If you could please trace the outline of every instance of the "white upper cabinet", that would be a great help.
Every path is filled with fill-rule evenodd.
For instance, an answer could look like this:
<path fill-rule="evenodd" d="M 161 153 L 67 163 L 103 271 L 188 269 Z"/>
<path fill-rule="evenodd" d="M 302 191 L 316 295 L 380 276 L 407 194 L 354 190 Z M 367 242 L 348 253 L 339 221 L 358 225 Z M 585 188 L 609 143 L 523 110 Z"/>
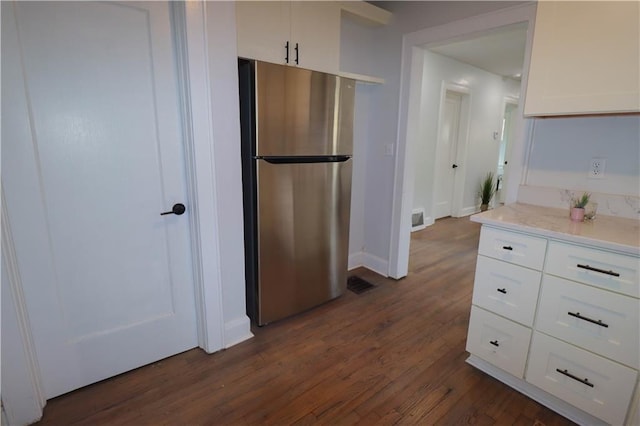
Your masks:
<path fill-rule="evenodd" d="M 302 2 L 280 2 L 264 1 L 246 2 L 236 2 L 236 8 L 238 55 L 241 57 L 294 66 L 337 74 L 339 70 L 340 26 L 340 4 L 336 2 L 308 1 Z"/>
<path fill-rule="evenodd" d="M 599 1 L 595 2 L 545 1 L 538 3 L 524 112 L 528 116 L 639 112 L 640 106 L 640 1 Z"/>

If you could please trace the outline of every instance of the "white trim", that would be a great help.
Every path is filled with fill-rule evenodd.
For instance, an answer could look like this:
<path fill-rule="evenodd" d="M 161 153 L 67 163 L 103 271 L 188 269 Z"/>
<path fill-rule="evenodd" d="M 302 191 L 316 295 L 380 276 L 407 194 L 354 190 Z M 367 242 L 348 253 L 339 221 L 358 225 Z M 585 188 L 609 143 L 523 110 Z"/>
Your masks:
<path fill-rule="evenodd" d="M 240 131 L 237 58 L 235 22 L 235 5 L 231 2 L 206 2 L 200 2 L 204 18 L 207 73 L 209 108 L 206 113 L 209 123 L 210 139 L 199 142 L 208 145 L 209 161 L 207 172 L 211 171 L 213 180 L 206 183 L 212 183 L 216 190 L 204 196 L 213 197 L 212 204 L 215 210 L 215 240 L 218 272 L 215 283 L 208 289 L 217 296 L 216 307 L 221 309 L 220 315 L 211 318 L 223 318 L 224 324 L 215 324 L 223 330 L 223 347 L 228 347 L 230 342 L 237 343 L 238 336 L 252 337 L 246 312 L 245 291 L 244 226 L 243 219 L 242 178 L 240 158 Z M 234 332 L 228 336 L 225 332 L 236 329 L 240 323 L 246 326 L 244 333 Z M 211 234 L 203 232 L 201 238 L 210 238 Z M 208 258 L 203 255 L 203 262 L 207 264 Z"/>
<path fill-rule="evenodd" d="M 462 208 L 460 209 L 458 213 L 459 214 L 454 217 L 463 217 L 471 215 L 479 212 L 480 211 L 480 207 L 479 205 L 477 206 L 473 206 Z"/>
<path fill-rule="evenodd" d="M 410 223 L 410 212 L 412 207 L 413 189 L 412 140 L 413 129 L 408 129 L 409 117 L 414 114 L 415 102 L 411 97 L 416 91 L 411 88 L 418 81 L 415 62 L 422 56 L 415 52 L 434 44 L 465 37 L 470 37 L 477 33 L 521 22 L 528 22 L 527 39 L 523 77 L 521 83 L 521 93 L 525 90 L 536 6 L 534 2 L 523 5 L 511 7 L 406 34 L 403 38 L 400 89 L 400 98 L 398 114 L 397 143 L 397 153 L 395 165 L 389 257 L 389 277 L 400 278 L 407 275 L 408 271 Z M 523 152 L 517 135 L 509 162 L 512 167 L 512 176 L 518 176 L 522 162 L 514 160 Z M 511 185 L 507 191 L 507 202 L 517 199 L 517 184 L 514 195 Z"/>
<path fill-rule="evenodd" d="M 389 267 L 387 260 L 383 259 L 371 254 L 364 252 L 362 256 L 363 265 L 362 266 L 383 276 L 387 278 L 388 265 Z"/>
<path fill-rule="evenodd" d="M 364 252 L 357 252 L 355 253 L 349 254 L 348 261 L 348 269 L 349 271 L 357 268 L 363 266 L 364 262 L 363 260 L 364 254 Z"/>
<path fill-rule="evenodd" d="M 387 261 L 374 255 L 364 252 L 358 252 L 349 255 L 348 270 L 350 271 L 359 267 L 363 267 L 370 270 L 375 272 L 383 276 L 387 277 L 388 263 Z"/>
<path fill-rule="evenodd" d="M 187 2 L 185 3 L 171 3 L 171 8 L 176 18 L 174 22 L 178 36 L 178 62 L 181 66 L 182 75 L 186 75 L 184 88 L 186 92 L 183 100 L 188 116 L 184 122 L 185 144 L 188 187 L 188 198 L 191 209 L 191 228 L 192 250 L 198 331 L 198 343 L 201 348 L 210 353 L 223 348 L 222 287 L 221 283 L 217 223 L 216 188 L 214 181 L 213 144 L 211 129 L 213 125 L 211 121 L 209 92 L 208 47 L 206 41 L 206 26 L 203 4 L 199 2 Z M 182 63 L 180 59 L 186 59 L 187 63 Z"/>
<path fill-rule="evenodd" d="M 471 365 L 502 382 L 519 392 L 574 422 L 578 424 L 595 426 L 602 425 L 606 425 L 606 423 L 599 419 L 536 387 L 521 379 L 511 375 L 487 362 L 471 354 L 466 362 Z"/>
<path fill-rule="evenodd" d="M 245 316 L 225 323 L 224 337 L 225 349 L 235 345 L 254 336 L 250 331 L 250 322 L 249 318 Z"/>
<path fill-rule="evenodd" d="M 7 282 L 2 281 L 2 304 L 11 303 L 11 308 L 2 311 L 2 360 L 5 372 L 2 376 L 2 411 L 9 424 L 29 424 L 41 419 L 46 401 L 41 380 L 40 370 L 31 333 L 30 323 L 24 297 L 20 275 L 9 222 L 9 218 L 4 197 L 4 190 L 2 190 L 1 212 L 2 256 L 2 267 L 6 271 Z"/>

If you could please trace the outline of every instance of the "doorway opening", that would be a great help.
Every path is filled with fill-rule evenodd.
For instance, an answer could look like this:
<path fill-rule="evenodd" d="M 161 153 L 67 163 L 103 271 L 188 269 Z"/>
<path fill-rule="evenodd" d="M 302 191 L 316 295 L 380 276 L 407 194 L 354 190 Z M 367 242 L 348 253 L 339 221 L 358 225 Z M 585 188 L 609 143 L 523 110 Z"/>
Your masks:
<path fill-rule="evenodd" d="M 458 148 L 457 178 L 463 181 L 453 199 L 452 205 L 456 216 L 466 216 L 479 211 L 478 187 L 481 180 L 489 172 L 495 173 L 500 151 L 502 122 L 504 117 L 504 99 L 507 95 L 518 99 L 521 87 L 526 87 L 526 72 L 531 44 L 531 23 L 535 15 L 535 6 L 525 5 L 414 32 L 404 36 L 403 68 L 398 141 L 398 157 L 394 193 L 389 266 L 389 276 L 399 278 L 407 276 L 411 226 L 411 212 L 416 206 L 416 181 L 420 174 L 430 175 L 427 191 L 433 195 L 424 205 L 427 225 L 433 223 L 438 213 L 434 202 L 436 187 L 436 159 L 437 134 L 433 122 L 438 122 L 438 110 L 431 107 L 424 96 L 434 93 L 434 80 L 440 86 L 444 80 L 473 90 L 473 98 L 470 102 L 468 137 L 464 149 Z M 494 40 L 497 38 L 508 44 L 516 38 L 504 34 L 519 33 L 520 47 L 519 71 L 507 74 L 491 71 L 489 67 L 499 61 L 488 59 L 491 48 L 497 56 L 509 49 Z M 518 176 L 522 170 L 520 158 L 524 152 L 524 122 L 519 104 L 516 111 L 515 136 L 510 149 L 506 144 L 505 152 L 512 176 Z M 492 84 L 478 85 L 478 77 L 462 67 L 456 73 L 452 65 L 453 61 L 493 74 Z M 519 180 L 512 178 L 503 193 L 505 202 L 515 201 Z M 494 90 L 492 94 L 479 93 L 489 87 L 494 89 L 498 85 L 503 85 L 503 90 Z M 483 41 L 489 50 L 481 51 L 478 43 Z M 421 161 L 417 159 L 420 152 L 430 154 Z M 428 147 L 421 146 L 421 141 L 429 140 Z"/>

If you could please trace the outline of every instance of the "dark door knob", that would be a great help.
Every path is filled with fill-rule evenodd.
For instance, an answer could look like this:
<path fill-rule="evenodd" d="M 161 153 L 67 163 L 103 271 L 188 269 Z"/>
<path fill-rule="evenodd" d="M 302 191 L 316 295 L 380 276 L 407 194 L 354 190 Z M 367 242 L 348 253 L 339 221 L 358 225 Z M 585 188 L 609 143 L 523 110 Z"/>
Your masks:
<path fill-rule="evenodd" d="M 457 164 L 453 164 L 452 167 L 454 169 L 455 169 L 459 166 Z"/>
<path fill-rule="evenodd" d="M 165 215 L 172 214 L 181 215 L 186 212 L 186 207 L 182 204 L 180 203 L 176 203 L 178 204 L 174 204 L 171 211 L 164 212 L 159 215 Z"/>

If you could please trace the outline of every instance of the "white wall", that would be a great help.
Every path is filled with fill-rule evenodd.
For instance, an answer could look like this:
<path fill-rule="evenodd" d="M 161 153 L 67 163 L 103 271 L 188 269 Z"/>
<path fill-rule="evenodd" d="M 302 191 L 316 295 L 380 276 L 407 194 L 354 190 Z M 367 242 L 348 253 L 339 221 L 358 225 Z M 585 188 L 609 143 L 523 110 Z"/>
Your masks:
<path fill-rule="evenodd" d="M 528 185 L 640 197 L 640 116 L 610 116 L 536 119 L 533 124 L 532 144 L 525 184 Z M 591 179 L 587 177 L 591 158 L 606 158 L 606 167 L 603 179 Z"/>
<path fill-rule="evenodd" d="M 477 196 L 478 187 L 487 172 L 495 172 L 500 144 L 499 136 L 494 141 L 493 132 L 500 132 L 503 113 L 505 96 L 519 97 L 519 85 L 514 81 L 429 51 L 425 51 L 422 84 L 422 96 L 420 120 L 422 124 L 414 159 L 415 165 L 414 208 L 424 207 L 427 215 L 432 216 L 432 200 L 434 188 L 434 175 L 441 96 L 441 90 L 443 82 L 459 84 L 470 90 L 469 122 L 467 142 L 460 140 L 458 147 L 459 152 L 457 173 L 461 173 L 464 177 L 462 200 L 456 215 L 464 215 L 474 213 L 480 205 Z"/>

